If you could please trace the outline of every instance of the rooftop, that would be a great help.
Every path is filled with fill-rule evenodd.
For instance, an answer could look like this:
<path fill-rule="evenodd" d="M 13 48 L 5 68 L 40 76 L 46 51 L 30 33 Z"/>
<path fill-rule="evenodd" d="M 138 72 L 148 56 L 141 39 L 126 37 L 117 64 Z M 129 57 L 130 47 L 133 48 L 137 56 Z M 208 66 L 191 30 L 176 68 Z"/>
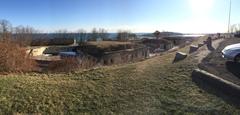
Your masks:
<path fill-rule="evenodd" d="M 92 42 L 87 42 L 87 45 L 92 45 L 97 47 L 98 48 L 105 49 L 111 47 L 116 47 L 125 45 L 129 45 L 133 44 L 130 42 L 126 42 L 112 41 L 101 41 L 97 42 L 95 41 L 90 41 Z"/>

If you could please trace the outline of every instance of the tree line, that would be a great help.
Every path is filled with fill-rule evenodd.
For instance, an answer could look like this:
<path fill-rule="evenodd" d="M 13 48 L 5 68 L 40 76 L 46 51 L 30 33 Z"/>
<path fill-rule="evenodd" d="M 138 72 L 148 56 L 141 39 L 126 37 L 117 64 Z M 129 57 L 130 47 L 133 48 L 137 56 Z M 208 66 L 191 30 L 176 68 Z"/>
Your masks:
<path fill-rule="evenodd" d="M 9 38 L 10 35 L 14 35 L 11 37 L 21 41 L 21 43 L 23 43 L 27 45 L 30 45 L 33 39 L 33 35 L 35 34 L 39 34 L 42 32 L 30 26 L 25 26 L 19 25 L 21 26 L 13 27 L 12 25 L 8 20 L 0 19 L 0 37 L 1 39 L 6 38 L 6 36 L 7 34 Z M 69 32 L 69 31 L 65 29 L 61 29 L 54 32 L 54 34 L 57 34 L 56 38 L 66 38 L 66 34 L 72 33 L 77 34 L 77 38 L 74 38 L 80 43 L 87 41 L 93 41 L 104 40 L 102 41 L 112 40 L 109 35 L 110 35 L 106 29 L 102 28 L 93 28 L 91 32 L 87 32 L 86 30 L 82 29 L 80 29 L 74 32 Z M 127 41 L 131 39 L 136 39 L 136 34 L 129 32 L 131 31 L 125 30 L 119 30 L 117 33 L 117 35 L 116 40 L 121 41 Z"/>
<path fill-rule="evenodd" d="M 236 33 L 240 34 L 240 24 L 233 24 L 230 29 L 231 34 L 232 33 Z"/>

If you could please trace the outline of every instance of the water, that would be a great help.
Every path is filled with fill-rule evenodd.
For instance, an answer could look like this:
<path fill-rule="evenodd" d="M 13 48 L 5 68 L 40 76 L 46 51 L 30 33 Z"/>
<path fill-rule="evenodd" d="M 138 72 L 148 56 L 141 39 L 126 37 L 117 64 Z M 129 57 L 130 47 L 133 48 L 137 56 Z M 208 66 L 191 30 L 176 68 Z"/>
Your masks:
<path fill-rule="evenodd" d="M 84 36 L 80 36 L 82 35 L 78 33 L 65 33 L 61 34 L 55 33 L 40 33 L 36 34 L 33 34 L 33 39 L 45 39 L 62 38 L 70 39 L 72 38 L 77 39 L 81 39 L 85 40 L 89 39 L 90 33 L 85 33 L 87 34 L 83 37 Z M 198 37 L 205 36 L 202 34 L 180 34 L 179 33 L 175 34 L 167 35 L 170 37 Z M 151 33 L 134 33 L 136 34 L 138 39 L 148 38 L 151 39 L 157 38 Z M 117 33 L 108 33 L 108 37 L 109 39 L 113 39 L 113 40 L 117 38 Z"/>

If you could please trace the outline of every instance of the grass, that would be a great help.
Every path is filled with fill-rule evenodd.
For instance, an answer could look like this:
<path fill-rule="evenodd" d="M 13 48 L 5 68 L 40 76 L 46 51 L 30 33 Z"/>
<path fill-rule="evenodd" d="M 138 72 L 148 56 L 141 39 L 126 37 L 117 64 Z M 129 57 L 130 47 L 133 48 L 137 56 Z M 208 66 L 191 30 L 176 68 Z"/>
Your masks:
<path fill-rule="evenodd" d="M 209 114 L 239 114 L 240 112 L 239 107 L 232 106 L 224 101 L 220 98 L 208 93 L 201 89 L 192 82 L 191 77 L 191 73 L 194 68 L 197 68 L 198 61 L 194 59 L 194 54 L 185 60 L 174 64 L 172 62 L 175 52 L 157 57 L 137 63 L 99 68 L 86 71 L 79 71 L 67 74 L 39 74 L 33 73 L 18 75 L 1 75 L 0 80 L 0 111 L 2 114 L 21 113 L 63 114 L 128 114 Z M 188 52 L 188 47 L 180 49 L 181 51 Z"/>
<path fill-rule="evenodd" d="M 91 42 L 87 42 L 87 44 L 97 46 L 99 48 L 103 49 L 111 47 L 115 47 L 114 46 L 116 47 L 122 45 L 129 45 L 133 44 L 130 42 L 126 42 L 112 41 L 98 41 L 100 42 L 93 41 L 89 41 Z"/>

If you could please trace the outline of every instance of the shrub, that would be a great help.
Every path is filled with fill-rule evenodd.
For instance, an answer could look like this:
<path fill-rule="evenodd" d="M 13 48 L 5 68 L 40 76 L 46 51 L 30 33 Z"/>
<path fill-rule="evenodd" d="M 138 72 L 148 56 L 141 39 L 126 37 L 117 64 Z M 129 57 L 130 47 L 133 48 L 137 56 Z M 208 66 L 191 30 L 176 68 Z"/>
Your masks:
<path fill-rule="evenodd" d="M 75 57 L 68 57 L 63 59 L 59 61 L 55 61 L 50 63 L 48 67 L 48 71 L 51 72 L 66 72 L 64 73 L 75 71 L 79 69 L 87 69 L 93 67 L 97 64 L 97 59 L 94 58 L 90 56 L 86 56 L 81 58 Z"/>
<path fill-rule="evenodd" d="M 48 67 L 48 71 L 53 72 L 70 72 L 75 70 L 79 68 L 80 66 L 78 61 L 77 58 L 71 57 L 67 58 L 65 58 L 59 61 L 54 61 L 50 63 Z"/>
<path fill-rule="evenodd" d="M 1 50 L 0 57 L 0 72 L 27 72 L 34 71 L 36 69 L 36 65 L 35 61 L 31 60 L 28 55 L 27 57 L 26 51 L 26 48 L 25 48 L 21 46 L 16 42 L 14 42 L 9 39 L 3 39 L 5 40 L 1 40 L 0 45 L 0 52 Z"/>

